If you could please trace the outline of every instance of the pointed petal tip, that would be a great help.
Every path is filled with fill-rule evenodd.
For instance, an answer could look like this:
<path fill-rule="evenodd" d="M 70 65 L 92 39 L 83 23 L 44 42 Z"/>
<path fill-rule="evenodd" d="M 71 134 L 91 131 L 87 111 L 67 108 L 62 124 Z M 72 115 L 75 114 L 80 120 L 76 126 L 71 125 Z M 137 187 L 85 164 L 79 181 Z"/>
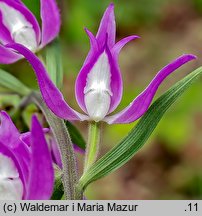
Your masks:
<path fill-rule="evenodd" d="M 40 123 L 39 122 L 37 118 L 36 114 L 33 114 L 31 119 L 32 119 L 31 123 L 32 121 L 32 125 L 36 123 Z"/>
<path fill-rule="evenodd" d="M 5 112 L 7 111 L 2 110 L 0 111 L 0 115 L 8 114 Z"/>
<path fill-rule="evenodd" d="M 132 36 L 128 36 L 124 38 L 115 44 L 112 49 L 112 53 L 114 54 L 117 59 L 118 57 L 118 56 L 122 48 L 129 42 L 133 40 L 139 39 L 141 37 L 137 35 L 130 35 Z"/>
<path fill-rule="evenodd" d="M 138 39 L 142 38 L 140 36 L 136 35 L 133 35 L 126 37 L 131 39 L 130 40 Z"/>
<path fill-rule="evenodd" d="M 108 7 L 106 8 L 105 13 L 105 14 L 108 13 L 113 16 L 114 16 L 114 7 L 115 7 L 114 3 L 110 3 Z"/>
<path fill-rule="evenodd" d="M 86 27 L 84 27 L 84 30 L 88 36 L 94 36 L 92 32 Z"/>
<path fill-rule="evenodd" d="M 133 35 L 134 38 L 140 39 L 141 37 L 137 35 Z"/>
<path fill-rule="evenodd" d="M 97 39 L 100 47 L 102 48 L 104 44 L 105 40 L 105 34 L 108 33 L 109 38 L 108 36 L 109 42 L 108 40 L 109 47 L 113 47 L 114 43 L 115 45 L 116 26 L 114 11 L 114 4 L 111 3 L 106 9 L 104 13 L 100 22 L 100 23 L 96 36 Z"/>
<path fill-rule="evenodd" d="M 111 2 L 108 7 L 109 8 L 114 9 L 114 4 L 115 3 Z"/>
<path fill-rule="evenodd" d="M 191 54 L 183 54 L 182 57 L 186 57 L 190 60 L 193 60 L 199 58 L 195 55 Z"/>
<path fill-rule="evenodd" d="M 2 116 L 7 118 L 11 118 L 10 117 L 6 111 L 2 110 L 0 112 L 0 119 L 1 117 L 2 119 Z M 0 124 L 1 122 L 1 118 L 0 120 Z"/>
<path fill-rule="evenodd" d="M 197 56 L 196 56 L 192 54 L 182 54 L 182 55 L 176 58 L 175 61 L 179 61 L 183 64 L 184 64 L 190 61 L 197 59 Z"/>
<path fill-rule="evenodd" d="M 46 132 L 42 129 L 42 126 L 39 120 L 38 119 L 36 114 L 33 114 L 31 118 L 31 135 L 34 131 L 34 129 L 35 131 L 37 127 L 39 130 L 39 127 L 41 131 L 44 131 L 42 133 Z"/>

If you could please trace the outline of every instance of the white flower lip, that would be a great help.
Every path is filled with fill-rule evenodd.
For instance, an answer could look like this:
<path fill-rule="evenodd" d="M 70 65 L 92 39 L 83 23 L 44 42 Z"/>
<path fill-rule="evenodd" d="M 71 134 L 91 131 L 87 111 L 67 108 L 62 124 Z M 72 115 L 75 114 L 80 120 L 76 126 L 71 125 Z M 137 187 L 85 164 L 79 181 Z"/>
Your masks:
<path fill-rule="evenodd" d="M 21 179 L 19 178 L 19 174 L 12 159 L 0 153 L 0 200 L 17 200 L 22 199 L 23 193 L 23 185 Z"/>
<path fill-rule="evenodd" d="M 27 21 L 22 13 L 21 13 L 17 10 L 16 10 L 5 3 L 4 2 L 0 2 L 0 9 L 2 14 L 3 22 L 3 23 L 10 32 L 12 39 L 17 43 L 23 44 L 24 46 L 33 51 L 36 51 L 37 47 L 38 47 L 37 42 L 36 35 L 34 30 L 32 24 Z M 11 18 L 12 16 L 12 20 Z"/>
<path fill-rule="evenodd" d="M 91 70 L 88 74 L 85 88 L 84 89 L 84 99 L 87 111 L 91 120 L 98 121 L 102 120 L 107 114 L 109 110 L 110 106 L 111 98 L 112 94 L 110 85 L 111 79 L 110 66 L 109 62 L 108 57 L 105 51 L 99 56 L 99 57 L 97 61 Z"/>

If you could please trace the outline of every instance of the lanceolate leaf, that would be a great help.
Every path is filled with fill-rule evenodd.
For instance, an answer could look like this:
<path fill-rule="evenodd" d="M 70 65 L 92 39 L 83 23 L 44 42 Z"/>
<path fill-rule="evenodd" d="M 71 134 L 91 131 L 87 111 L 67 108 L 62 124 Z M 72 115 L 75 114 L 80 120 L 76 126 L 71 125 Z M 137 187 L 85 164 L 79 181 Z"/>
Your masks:
<path fill-rule="evenodd" d="M 192 83 L 195 80 L 202 74 L 202 67 L 200 67 L 184 78 L 173 86 L 169 90 L 156 100 L 134 128 L 131 131 L 121 142 L 106 154 L 93 165 L 84 173 L 79 182 L 78 188 L 83 190 L 92 182 L 103 177 L 116 170 L 123 165 L 132 158 L 139 149 L 143 146 L 150 136 L 158 124 L 162 117 L 168 109 L 182 94 Z"/>
<path fill-rule="evenodd" d="M 25 96 L 29 94 L 30 93 L 30 89 L 27 87 L 16 78 L 14 76 L 7 72 L 1 69 L 0 70 L 0 86 L 5 88 L 14 93 L 16 93 L 22 96 Z"/>

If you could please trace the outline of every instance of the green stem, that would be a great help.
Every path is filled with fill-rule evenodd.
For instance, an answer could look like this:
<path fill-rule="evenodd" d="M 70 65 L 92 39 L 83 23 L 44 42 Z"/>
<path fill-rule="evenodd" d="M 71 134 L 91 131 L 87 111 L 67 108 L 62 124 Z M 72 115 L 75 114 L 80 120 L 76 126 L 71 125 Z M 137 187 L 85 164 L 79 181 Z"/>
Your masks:
<path fill-rule="evenodd" d="M 62 162 L 62 177 L 64 189 L 64 194 L 66 199 L 74 200 L 79 198 L 76 197 L 81 197 L 82 199 L 82 193 L 80 192 L 81 196 L 78 196 L 79 191 L 75 188 L 78 182 L 78 176 L 76 163 L 74 151 L 72 142 L 66 127 L 63 120 L 55 116 L 47 107 L 43 101 L 40 94 L 37 92 L 33 92 L 28 96 L 27 97 L 27 102 L 25 99 L 24 103 L 34 102 L 42 111 L 52 131 L 56 141 L 58 144 L 60 151 Z"/>
<path fill-rule="evenodd" d="M 90 122 L 89 127 L 89 131 L 87 147 L 85 159 L 84 172 L 96 161 L 98 153 L 100 140 L 100 123 L 94 122 Z"/>

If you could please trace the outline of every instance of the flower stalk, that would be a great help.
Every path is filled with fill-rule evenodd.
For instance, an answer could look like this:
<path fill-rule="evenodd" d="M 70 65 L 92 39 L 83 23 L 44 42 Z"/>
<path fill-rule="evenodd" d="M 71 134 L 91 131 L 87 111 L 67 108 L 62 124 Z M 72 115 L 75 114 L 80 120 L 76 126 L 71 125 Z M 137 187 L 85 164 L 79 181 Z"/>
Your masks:
<path fill-rule="evenodd" d="M 100 137 L 100 122 L 90 122 L 89 125 L 89 129 L 88 140 L 86 154 L 85 159 L 84 172 L 96 161 L 99 149 Z"/>

